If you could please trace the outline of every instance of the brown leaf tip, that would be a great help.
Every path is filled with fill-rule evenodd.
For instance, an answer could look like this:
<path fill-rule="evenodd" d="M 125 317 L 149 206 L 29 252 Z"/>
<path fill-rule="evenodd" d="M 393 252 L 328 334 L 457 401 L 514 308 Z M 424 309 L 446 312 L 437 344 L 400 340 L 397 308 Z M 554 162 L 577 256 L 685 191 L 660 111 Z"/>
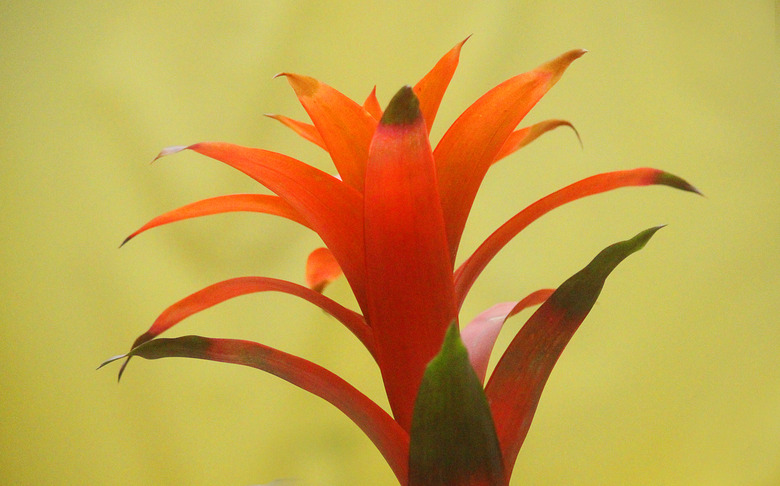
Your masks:
<path fill-rule="evenodd" d="M 416 122 L 422 116 L 419 106 L 419 101 L 411 86 L 407 85 L 400 89 L 390 101 L 380 121 L 381 125 L 410 125 Z"/>
<path fill-rule="evenodd" d="M 657 177 L 657 184 L 665 185 L 685 191 L 692 192 L 702 196 L 704 195 L 696 188 L 685 180 L 677 176 L 670 173 L 661 171 Z"/>

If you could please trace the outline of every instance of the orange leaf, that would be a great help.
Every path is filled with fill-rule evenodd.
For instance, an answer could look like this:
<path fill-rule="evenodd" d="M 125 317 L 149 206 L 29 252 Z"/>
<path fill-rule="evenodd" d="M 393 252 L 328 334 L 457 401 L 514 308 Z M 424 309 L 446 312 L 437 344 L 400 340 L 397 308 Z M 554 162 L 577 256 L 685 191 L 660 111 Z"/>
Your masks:
<path fill-rule="evenodd" d="M 508 138 L 495 158 L 493 162 L 494 163 L 524 147 L 545 133 L 561 126 L 568 126 L 574 131 L 581 145 L 582 143 L 576 128 L 570 122 L 563 120 L 547 120 L 513 132 Z"/>
<path fill-rule="evenodd" d="M 439 60 L 432 70 L 427 73 L 414 87 L 414 91 L 420 102 L 420 109 L 426 124 L 427 130 L 429 133 L 437 113 L 442 99 L 458 65 L 461 48 L 468 39 L 468 37 L 454 47 Z"/>
<path fill-rule="evenodd" d="M 330 175 L 288 156 L 264 150 L 217 142 L 205 142 L 188 146 L 171 147 L 163 150 L 158 157 L 169 155 L 186 149 L 192 150 L 225 163 L 245 173 L 278 195 L 306 219 L 311 227 L 316 231 L 337 259 L 361 307 L 365 304 L 365 258 L 363 244 L 363 197 L 356 190 Z"/>
<path fill-rule="evenodd" d="M 232 298 L 253 293 L 273 291 L 285 293 L 299 297 L 317 306 L 337 319 L 361 341 L 373 355 L 374 351 L 372 332 L 361 315 L 341 305 L 318 292 L 297 284 L 288 281 L 264 277 L 240 277 L 216 283 L 190 295 L 170 306 L 160 314 L 149 329 L 134 342 L 133 348 L 158 336 L 183 320 L 195 314 Z"/>
<path fill-rule="evenodd" d="M 369 95 L 363 104 L 363 108 L 374 117 L 377 121 L 381 119 L 383 112 L 376 96 L 376 87 L 374 87 Z"/>
<path fill-rule="evenodd" d="M 434 152 L 451 257 L 454 261 L 465 224 L 478 189 L 488 169 L 515 128 L 530 110 L 558 80 L 571 62 L 584 54 L 585 50 L 573 50 L 531 71 L 514 77 L 493 88 L 468 108 L 454 123 L 441 139 Z"/>
<path fill-rule="evenodd" d="M 327 285 L 343 274 L 337 261 L 331 252 L 326 248 L 319 248 L 311 252 L 307 260 L 306 267 L 306 282 L 308 287 L 317 292 L 321 293 Z"/>
<path fill-rule="evenodd" d="M 364 108 L 333 88 L 310 77 L 289 73 L 282 73 L 287 79 L 320 134 L 342 180 L 359 191 L 363 191 L 366 164 L 370 142 L 378 121 Z"/>
<path fill-rule="evenodd" d="M 458 307 L 462 304 L 468 292 L 484 268 L 507 243 L 531 223 L 548 212 L 569 202 L 588 196 L 624 187 L 655 185 L 664 185 L 690 192 L 699 193 L 695 188 L 681 178 L 660 170 L 648 167 L 600 174 L 583 179 L 544 197 L 522 210 L 491 234 L 478 248 L 455 272 L 455 284 Z"/>
<path fill-rule="evenodd" d="M 234 194 L 201 200 L 181 207 L 163 214 L 153 219 L 127 237 L 120 247 L 139 234 L 155 227 L 183 220 L 202 216 L 234 212 L 254 212 L 270 214 L 280 216 L 308 227 L 310 227 L 304 218 L 288 204 L 278 196 L 255 194 Z"/>
<path fill-rule="evenodd" d="M 291 129 L 300 136 L 326 150 L 327 150 L 325 143 L 316 128 L 312 125 L 292 119 L 282 115 L 266 114 L 265 116 L 276 120 L 280 122 Z"/>
<path fill-rule="evenodd" d="M 571 338 L 592 308 L 609 274 L 628 256 L 642 248 L 660 227 L 643 231 L 631 239 L 611 245 L 603 250 L 582 270 L 564 282 L 529 319 L 514 338 L 498 363 L 485 389 L 490 404 L 507 470 L 512 470 L 518 453 L 528 431 L 545 384 L 556 362 Z"/>

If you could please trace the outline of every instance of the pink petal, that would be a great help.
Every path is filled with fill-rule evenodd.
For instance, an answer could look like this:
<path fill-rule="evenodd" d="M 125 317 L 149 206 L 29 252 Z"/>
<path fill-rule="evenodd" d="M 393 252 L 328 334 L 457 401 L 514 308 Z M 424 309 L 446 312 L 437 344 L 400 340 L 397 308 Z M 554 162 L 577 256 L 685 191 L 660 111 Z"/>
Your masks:
<path fill-rule="evenodd" d="M 480 314 L 468 324 L 462 332 L 461 337 L 468 351 L 470 361 L 481 383 L 485 381 L 489 360 L 497 338 L 504 324 L 508 318 L 528 307 L 541 304 L 553 293 L 554 289 L 542 289 L 532 293 L 520 301 L 500 303 L 493 306 Z"/>

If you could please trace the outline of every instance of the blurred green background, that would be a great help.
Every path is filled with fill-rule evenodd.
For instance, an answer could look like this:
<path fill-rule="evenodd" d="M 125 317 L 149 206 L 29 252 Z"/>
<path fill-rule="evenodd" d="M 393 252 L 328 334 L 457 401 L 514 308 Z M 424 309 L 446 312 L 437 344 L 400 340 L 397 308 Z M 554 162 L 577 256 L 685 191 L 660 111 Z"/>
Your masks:
<path fill-rule="evenodd" d="M 564 354 L 550 380 L 511 484 L 542 485 L 780 485 L 779 160 L 778 57 L 775 2 L 545 1 L 496 2 L 180 2 L 3 2 L 0 8 L 2 280 L 3 303 L 0 310 L 0 480 L 3 484 L 186 485 L 247 485 L 294 477 L 302 485 L 393 485 L 391 470 L 359 429 L 327 403 L 253 369 L 191 360 L 134 361 L 120 386 L 116 384 L 116 366 L 95 372 L 101 360 L 124 351 L 171 302 L 216 281 L 243 275 L 266 275 L 302 282 L 305 257 L 319 240 L 296 225 L 263 215 L 235 214 L 190 221 L 154 230 L 117 251 L 123 238 L 151 217 L 194 200 L 221 194 L 260 191 L 253 181 L 210 159 L 185 153 L 148 166 L 160 147 L 218 139 L 287 153 L 321 168 L 330 168 L 327 155 L 261 114 L 270 112 L 306 118 L 286 81 L 270 77 L 285 70 L 312 75 L 361 101 L 376 83 L 382 105 L 403 84 L 416 82 L 447 50 L 472 32 L 432 134 L 435 141 L 460 112 L 490 87 L 574 47 L 590 49 L 527 118 L 527 123 L 562 117 L 577 125 L 585 147 L 566 128 L 552 132 L 492 170 L 480 192 L 462 245 L 462 259 L 490 232 L 527 203 L 582 177 L 614 169 L 655 166 L 687 178 L 707 195 L 705 199 L 663 188 L 628 189 L 572 203 L 531 226 L 490 265 L 463 308 L 463 321 L 498 301 L 514 300 L 537 288 L 558 285 L 607 245 L 662 222 L 670 225 L 612 275 L 598 304 Z M 236 299 L 187 320 L 171 333 L 254 339 L 310 359 L 337 372 L 382 403 L 380 375 L 356 340 L 318 309 L 288 296 L 267 294 Z M 325 292 L 341 302 L 352 302 L 347 284 L 340 280 Z"/>

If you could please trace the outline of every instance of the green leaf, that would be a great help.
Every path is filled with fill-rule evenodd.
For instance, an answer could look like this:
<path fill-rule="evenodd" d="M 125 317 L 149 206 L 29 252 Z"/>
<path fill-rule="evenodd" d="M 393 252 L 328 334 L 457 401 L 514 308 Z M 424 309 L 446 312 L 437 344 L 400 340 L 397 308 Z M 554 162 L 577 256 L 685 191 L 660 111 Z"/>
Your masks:
<path fill-rule="evenodd" d="M 604 249 L 582 270 L 563 283 L 528 320 L 515 337 L 498 363 L 486 387 L 486 392 L 497 429 L 505 466 L 510 472 L 528 431 L 545 384 L 555 364 L 566 346 L 595 303 L 607 277 L 626 257 L 642 248 L 661 226 L 643 231 L 631 239 L 614 244 Z"/>
<path fill-rule="evenodd" d="M 409 486 L 422 486 L 501 485 L 505 484 L 503 465 L 498 441 L 489 406 L 480 382 L 470 363 L 467 351 L 460 337 L 457 324 L 453 323 L 448 330 L 440 352 L 427 366 L 415 403 L 410 439 L 409 468 Z"/>

